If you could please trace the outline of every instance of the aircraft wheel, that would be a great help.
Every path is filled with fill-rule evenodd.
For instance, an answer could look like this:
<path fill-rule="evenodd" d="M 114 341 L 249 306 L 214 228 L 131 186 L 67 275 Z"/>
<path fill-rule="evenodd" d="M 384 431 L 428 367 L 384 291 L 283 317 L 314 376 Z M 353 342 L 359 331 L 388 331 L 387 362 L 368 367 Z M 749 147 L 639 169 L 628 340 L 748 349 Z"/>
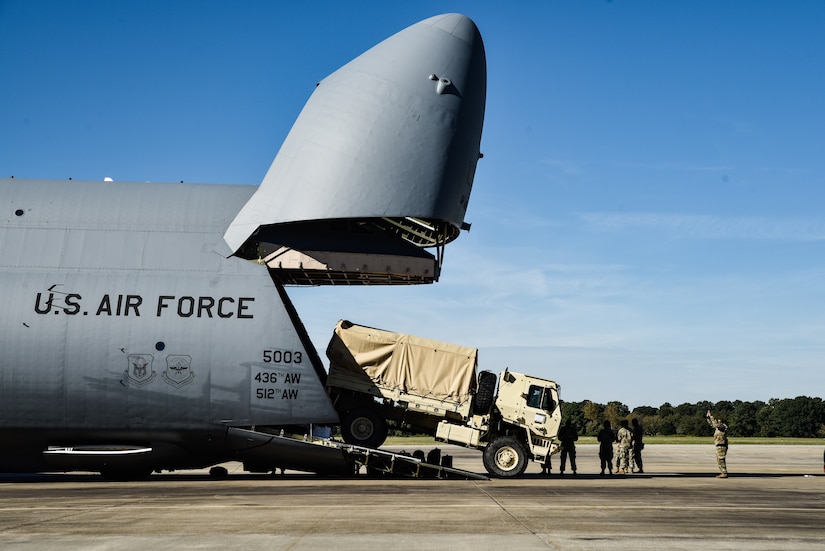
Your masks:
<path fill-rule="evenodd" d="M 352 410 L 345 415 L 342 424 L 342 435 L 345 441 L 350 444 L 371 448 L 378 448 L 386 439 L 388 431 L 386 420 L 382 417 L 372 408 L 365 407 Z"/>
<path fill-rule="evenodd" d="M 221 466 L 213 466 L 209 472 L 210 477 L 214 479 L 224 479 L 228 477 L 228 471 L 225 467 Z"/>
<path fill-rule="evenodd" d="M 523 445 L 515 438 L 508 436 L 503 436 L 496 439 L 485 448 L 483 454 L 483 461 L 485 468 L 491 476 L 502 478 L 509 478 L 521 476 L 526 469 L 528 460 L 526 452 Z"/>

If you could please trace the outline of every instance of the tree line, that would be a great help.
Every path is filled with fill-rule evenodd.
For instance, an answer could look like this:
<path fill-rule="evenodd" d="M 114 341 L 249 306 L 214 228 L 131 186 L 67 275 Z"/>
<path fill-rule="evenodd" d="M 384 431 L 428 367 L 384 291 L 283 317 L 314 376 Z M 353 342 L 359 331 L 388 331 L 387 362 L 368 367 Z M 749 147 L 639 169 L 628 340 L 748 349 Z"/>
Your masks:
<path fill-rule="evenodd" d="M 792 399 L 771 399 L 767 402 L 722 401 L 718 402 L 701 401 L 694 404 L 686 403 L 674 406 L 667 402 L 658 407 L 642 406 L 630 410 L 625 404 L 617 401 L 601 404 L 587 400 L 580 402 L 562 402 L 562 419 L 571 419 L 581 435 L 596 436 L 604 420 L 610 420 L 612 427 L 617 427 L 622 419 L 638 418 L 646 435 L 670 435 L 707 436 L 714 432 L 705 419 L 707 410 L 711 410 L 716 417 L 725 420 L 731 436 L 825 438 L 825 404 L 821 398 L 800 396 Z"/>

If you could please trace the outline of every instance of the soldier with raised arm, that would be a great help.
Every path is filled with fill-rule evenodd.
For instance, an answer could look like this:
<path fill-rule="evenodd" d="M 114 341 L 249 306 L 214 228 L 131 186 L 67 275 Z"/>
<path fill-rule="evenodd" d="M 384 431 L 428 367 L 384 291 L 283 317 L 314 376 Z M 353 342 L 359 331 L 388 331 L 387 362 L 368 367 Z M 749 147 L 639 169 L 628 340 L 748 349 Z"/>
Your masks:
<path fill-rule="evenodd" d="M 707 410 L 706 417 L 708 422 L 714 429 L 714 441 L 716 449 L 717 463 L 721 472 L 716 478 L 728 478 L 728 474 L 726 464 L 726 455 L 728 447 L 728 435 L 727 437 L 728 428 L 722 419 L 714 418 L 710 410 Z"/>

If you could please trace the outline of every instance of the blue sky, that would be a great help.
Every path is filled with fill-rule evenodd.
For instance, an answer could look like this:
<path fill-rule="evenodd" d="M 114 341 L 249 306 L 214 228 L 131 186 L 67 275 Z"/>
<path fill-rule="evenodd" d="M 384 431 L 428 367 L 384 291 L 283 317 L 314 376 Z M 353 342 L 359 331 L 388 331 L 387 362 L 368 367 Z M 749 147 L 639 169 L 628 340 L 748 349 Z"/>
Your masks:
<path fill-rule="evenodd" d="M 429 287 L 293 288 L 289 292 L 321 353 L 338 318 L 480 348 L 480 367 L 497 371 L 506 367 L 558 380 L 565 400 L 622 401 L 630 407 L 711 400 L 756 400 L 825 394 L 825 2 L 614 1 L 541 2 L 392 2 L 46 1 L 0 0 L 0 175 L 37 178 L 258 184 L 317 81 L 391 34 L 432 15 L 456 11 L 470 16 L 482 31 L 488 58 L 488 100 L 480 162 L 467 216 L 473 228 L 447 248 L 442 281 Z"/>

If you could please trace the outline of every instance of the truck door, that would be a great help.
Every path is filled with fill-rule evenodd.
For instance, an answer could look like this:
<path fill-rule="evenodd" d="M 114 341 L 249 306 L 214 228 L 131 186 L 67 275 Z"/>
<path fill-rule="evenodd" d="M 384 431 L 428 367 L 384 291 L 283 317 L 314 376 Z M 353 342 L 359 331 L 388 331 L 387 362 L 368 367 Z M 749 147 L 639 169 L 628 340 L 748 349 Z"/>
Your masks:
<path fill-rule="evenodd" d="M 557 396 L 554 388 L 531 384 L 526 394 L 526 405 L 523 417 L 526 425 L 537 434 L 548 436 L 552 436 L 555 434 L 549 434 L 551 425 L 551 419 L 558 406 Z"/>

